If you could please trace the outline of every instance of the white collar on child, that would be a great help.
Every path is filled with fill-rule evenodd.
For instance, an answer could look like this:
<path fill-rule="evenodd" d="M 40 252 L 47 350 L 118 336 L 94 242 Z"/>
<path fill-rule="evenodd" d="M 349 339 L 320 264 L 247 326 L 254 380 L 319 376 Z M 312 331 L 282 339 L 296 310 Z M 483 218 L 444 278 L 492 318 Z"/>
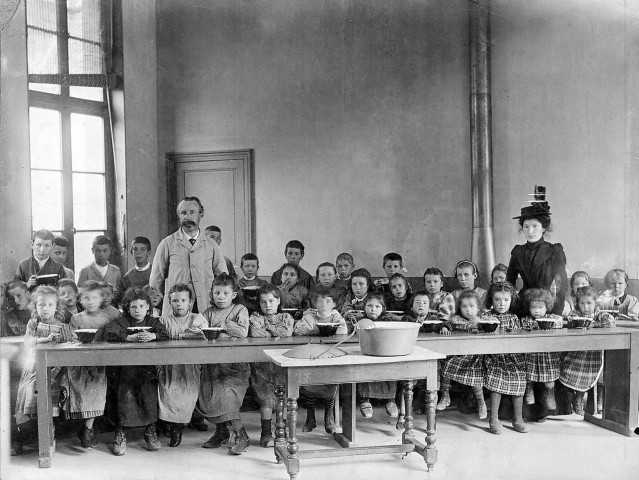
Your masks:
<path fill-rule="evenodd" d="M 103 267 L 98 265 L 96 262 L 93 262 L 93 265 L 95 268 L 101 275 L 103 277 L 105 276 L 108 270 L 109 264 L 109 262 L 104 266 Z"/>
<path fill-rule="evenodd" d="M 143 267 L 139 267 L 138 268 L 137 263 L 134 267 L 136 271 L 140 272 L 148 270 L 151 266 L 150 262 L 146 262 L 148 263 Z"/>
<path fill-rule="evenodd" d="M 38 262 L 39 269 L 42 269 L 48 260 L 50 258 L 48 257 L 41 261 L 36 259 L 37 264 Z M 35 260 L 35 257 L 34 258 Z"/>
<path fill-rule="evenodd" d="M 255 279 L 256 278 L 256 274 L 255 276 L 249 278 L 245 276 L 244 279 L 244 280 L 249 281 L 251 281 Z"/>

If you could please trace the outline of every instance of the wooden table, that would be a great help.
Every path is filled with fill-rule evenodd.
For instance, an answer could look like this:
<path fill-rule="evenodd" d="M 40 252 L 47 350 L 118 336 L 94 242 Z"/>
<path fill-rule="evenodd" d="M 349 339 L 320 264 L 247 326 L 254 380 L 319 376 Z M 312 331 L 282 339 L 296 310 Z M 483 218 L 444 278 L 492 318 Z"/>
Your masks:
<path fill-rule="evenodd" d="M 418 452 L 424 457 L 428 470 L 432 469 L 436 461 L 435 432 L 435 401 L 437 386 L 437 361 L 445 356 L 417 346 L 411 355 L 394 357 L 375 357 L 363 355 L 358 346 L 342 348 L 347 352 L 346 356 L 314 360 L 290 358 L 283 355 L 288 349 L 264 351 L 274 364 L 283 369 L 287 382 L 286 386 L 277 386 L 278 405 L 276 410 L 275 451 L 276 460 L 285 462 L 291 480 L 298 476 L 300 458 L 319 458 L 339 456 Z M 355 386 L 357 382 L 384 381 L 405 379 L 405 429 L 402 435 L 402 445 L 353 447 L 355 428 Z M 301 385 L 350 384 L 350 389 L 347 394 L 348 399 L 343 405 L 344 411 L 342 433 L 333 434 L 343 449 L 321 449 L 299 452 L 296 435 L 297 401 Z M 425 378 L 427 391 L 427 428 L 426 445 L 415 439 L 412 412 L 412 379 Z M 287 422 L 283 421 L 286 395 Z"/>

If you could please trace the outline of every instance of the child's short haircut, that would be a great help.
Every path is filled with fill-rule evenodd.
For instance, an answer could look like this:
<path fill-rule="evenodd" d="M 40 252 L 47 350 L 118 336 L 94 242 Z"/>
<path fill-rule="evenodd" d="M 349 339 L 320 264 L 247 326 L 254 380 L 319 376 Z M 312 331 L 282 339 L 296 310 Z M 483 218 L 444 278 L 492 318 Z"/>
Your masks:
<path fill-rule="evenodd" d="M 393 261 L 397 261 L 399 262 L 401 267 L 403 267 L 403 260 L 401 255 L 397 253 L 393 252 L 391 252 L 384 255 L 383 260 L 382 266 L 384 267 L 385 266 L 387 262 Z"/>
<path fill-rule="evenodd" d="M 429 302 L 429 306 L 430 304 L 430 298 L 427 291 L 423 290 L 419 290 L 413 294 L 410 300 L 410 303 L 411 309 L 414 302 L 417 297 L 424 297 L 428 298 Z"/>
<path fill-rule="evenodd" d="M 132 250 L 134 244 L 138 243 L 139 244 L 144 244 L 150 252 L 151 248 L 151 244 L 150 240 L 146 237 L 142 236 L 137 236 L 132 240 L 131 244 L 131 248 Z"/>
<path fill-rule="evenodd" d="M 337 275 L 337 270 L 334 264 L 329 262 L 324 262 L 320 264 L 319 264 L 316 270 L 316 278 L 319 277 L 319 271 L 321 267 L 331 267 L 336 275 Z"/>
<path fill-rule="evenodd" d="M 553 309 L 554 303 L 554 298 L 551 292 L 547 290 L 543 289 L 535 288 L 525 290 L 524 295 L 525 307 L 528 312 L 530 310 L 531 304 L 536 303 L 544 303 L 546 307 L 547 312 L 549 312 Z"/>
<path fill-rule="evenodd" d="M 275 286 L 269 283 L 268 283 L 261 285 L 257 292 L 257 296 L 258 300 L 261 299 L 261 295 L 265 295 L 272 294 L 275 298 L 280 299 L 281 299 L 281 293 L 279 289 Z M 279 306 L 278 309 L 279 311 Z"/>
<path fill-rule="evenodd" d="M 620 276 L 624 278 L 627 285 L 629 281 L 628 275 L 624 269 L 616 268 L 609 270 L 606 274 L 604 278 L 604 282 L 607 288 L 610 288 L 612 281 L 615 277 Z"/>
<path fill-rule="evenodd" d="M 92 280 L 91 281 L 87 281 L 82 289 L 83 294 L 84 293 L 94 291 L 98 291 L 102 294 L 103 290 L 108 287 L 110 287 L 111 286 L 107 283 L 102 281 L 98 281 Z M 60 286 L 60 283 L 57 285 Z"/>
<path fill-rule="evenodd" d="M 407 289 L 409 288 L 409 284 L 406 278 L 403 274 L 399 273 L 395 273 L 389 277 L 389 284 L 394 280 L 399 279 L 403 280 L 404 283 Z"/>
<path fill-rule="evenodd" d="M 461 309 L 460 309 L 462 301 L 468 299 L 474 299 L 478 309 L 481 309 L 481 300 L 478 294 L 473 290 L 463 290 L 460 294 L 457 300 L 456 305 L 456 314 L 461 316 Z"/>
<path fill-rule="evenodd" d="M 242 267 L 245 261 L 257 261 L 258 269 L 259 267 L 259 259 L 256 254 L 250 253 L 246 253 L 241 257 L 240 266 Z"/>
<path fill-rule="evenodd" d="M 34 232 L 32 237 L 32 241 L 35 241 L 36 237 L 44 241 L 50 240 L 49 241 L 53 242 L 55 238 L 52 232 L 46 229 L 41 229 L 39 230 Z"/>
<path fill-rule="evenodd" d="M 193 298 L 193 293 L 189 285 L 183 283 L 179 283 L 172 286 L 168 293 L 169 299 L 171 294 L 176 293 L 183 292 L 187 292 L 189 295 L 189 299 L 192 300 Z"/>
<path fill-rule="evenodd" d="M 143 288 L 133 287 L 127 290 L 124 295 L 121 302 L 121 306 L 124 312 L 128 314 L 129 312 L 129 307 L 132 302 L 136 300 L 141 300 L 146 301 L 150 308 L 152 307 L 152 303 L 150 298 L 147 292 Z"/>
<path fill-rule="evenodd" d="M 110 283 L 103 281 L 99 281 L 95 283 L 98 283 L 101 289 L 109 289 L 113 295 L 114 291 L 114 287 Z"/>
<path fill-rule="evenodd" d="M 316 302 L 318 298 L 330 297 L 335 304 L 338 300 L 337 292 L 333 289 L 325 287 L 320 285 L 315 288 L 313 292 L 313 297 Z"/>
<path fill-rule="evenodd" d="M 298 240 L 291 240 L 286 244 L 285 249 L 285 255 L 289 248 L 299 249 L 301 254 L 304 255 L 304 253 L 305 249 L 303 244 Z"/>
<path fill-rule="evenodd" d="M 300 275 L 300 268 L 298 265 L 290 263 L 285 263 L 282 268 L 282 273 L 286 268 L 290 268 L 294 270 L 296 272 L 298 279 Z M 295 248 L 297 247 L 292 247 Z"/>
<path fill-rule="evenodd" d="M 370 272 L 364 268 L 354 270 L 351 274 L 351 280 L 356 277 L 365 278 L 367 283 L 367 292 L 370 292 L 371 287 L 372 283 L 372 278 Z M 352 282 L 347 286 L 351 294 L 352 292 Z"/>
<path fill-rule="evenodd" d="M 598 293 L 596 289 L 594 287 L 590 286 L 586 286 L 584 287 L 578 288 L 575 294 L 577 301 L 581 298 L 584 297 L 590 297 L 596 301 L 598 297 Z"/>
<path fill-rule="evenodd" d="M 68 248 L 69 244 L 68 239 L 64 236 L 56 236 L 53 241 L 53 245 L 61 247 L 65 247 Z"/>
<path fill-rule="evenodd" d="M 205 228 L 205 232 L 216 232 L 221 233 L 221 229 L 218 226 L 214 225 L 210 225 Z"/>
<path fill-rule="evenodd" d="M 80 292 L 79 291 L 78 288 L 76 284 L 72 279 L 68 278 L 64 278 L 59 280 L 57 285 L 58 291 L 63 287 L 70 287 L 74 290 L 76 294 Z"/>
<path fill-rule="evenodd" d="M 379 301 L 381 303 L 382 307 L 382 312 L 383 314 L 386 310 L 386 305 L 384 295 L 382 292 L 370 292 L 365 302 L 365 305 L 369 303 L 371 300 L 375 299 Z"/>
<path fill-rule="evenodd" d="M 423 275 L 424 279 L 426 275 L 438 275 L 443 283 L 444 278 L 444 274 L 443 273 L 439 268 L 435 267 L 430 267 L 425 270 L 425 271 Z"/>
<path fill-rule="evenodd" d="M 485 304 L 488 309 L 492 307 L 493 300 L 495 293 L 502 292 L 506 292 L 510 293 L 511 297 L 511 310 L 514 305 L 512 304 L 515 300 L 515 288 L 511 283 L 507 282 L 499 282 L 495 283 L 491 283 L 491 284 L 486 295 Z"/>
<path fill-rule="evenodd" d="M 21 280 L 17 279 L 9 282 L 7 284 L 5 288 L 5 298 L 9 298 L 9 291 L 16 288 L 20 288 L 26 292 L 30 291 L 29 290 L 29 288 L 25 282 Z M 58 282 L 58 286 L 59 284 L 61 282 Z"/>
<path fill-rule="evenodd" d="M 590 275 L 587 272 L 583 271 L 577 271 L 572 274 L 570 281 L 570 287 L 572 288 L 577 278 L 584 278 L 588 282 L 589 286 L 592 286 L 592 283 Z"/>
<path fill-rule="evenodd" d="M 108 236 L 104 235 L 99 235 L 94 238 L 92 246 L 103 245 L 108 245 L 112 248 L 112 243 L 110 238 Z"/>
<path fill-rule="evenodd" d="M 503 263 L 499 263 L 492 269 L 490 277 L 492 281 L 492 279 L 494 274 L 498 271 L 505 273 L 507 273 L 507 267 Z"/>
<path fill-rule="evenodd" d="M 56 312 L 60 311 L 60 306 L 59 297 L 58 293 L 55 287 L 49 286 L 38 286 L 35 291 L 31 294 L 30 301 L 31 310 L 34 312 L 36 311 L 36 307 L 37 299 L 43 296 L 55 296 L 57 300 L 56 308 Z"/>
<path fill-rule="evenodd" d="M 342 260 L 348 261 L 351 265 L 354 265 L 354 261 L 353 256 L 349 253 L 344 252 L 339 254 L 336 259 L 336 263 Z"/>
<path fill-rule="evenodd" d="M 231 276 L 226 273 L 222 273 L 214 278 L 209 296 L 211 305 L 214 305 L 213 291 L 215 287 L 221 287 L 226 286 L 231 287 L 233 292 L 238 292 L 238 287 L 235 278 Z M 233 300 L 233 303 L 237 302 L 237 298 Z"/>

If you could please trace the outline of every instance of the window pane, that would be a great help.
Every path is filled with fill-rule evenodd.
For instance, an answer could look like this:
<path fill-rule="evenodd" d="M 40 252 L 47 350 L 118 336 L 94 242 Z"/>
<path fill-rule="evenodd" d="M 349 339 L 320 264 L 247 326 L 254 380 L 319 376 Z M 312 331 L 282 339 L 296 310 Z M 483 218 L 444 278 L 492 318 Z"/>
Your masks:
<path fill-rule="evenodd" d="M 69 93 L 71 97 L 97 101 L 102 102 L 104 98 L 103 97 L 103 89 L 100 87 L 82 87 L 71 86 L 69 89 Z"/>
<path fill-rule="evenodd" d="M 27 23 L 29 26 L 33 26 L 48 30 L 57 30 L 57 23 L 56 0 L 27 0 Z"/>
<path fill-rule="evenodd" d="M 106 206 L 105 179 L 104 175 L 96 174 L 73 173 L 73 227 L 79 230 L 106 229 Z"/>
<path fill-rule="evenodd" d="M 28 74 L 55 74 L 59 73 L 58 56 L 58 38 L 56 34 L 28 28 Z"/>
<path fill-rule="evenodd" d="M 50 171 L 32 170 L 31 175 L 32 219 L 32 224 L 33 230 L 37 230 L 45 228 L 54 231 L 63 229 L 63 217 L 62 176 L 61 172 Z"/>
<path fill-rule="evenodd" d="M 32 168 L 61 169 L 61 127 L 60 112 L 53 110 L 32 107 L 29 109 L 30 131 L 30 156 Z"/>
<path fill-rule="evenodd" d="M 60 95 L 61 91 L 61 86 L 52 84 L 34 83 L 29 83 L 29 89 L 34 91 L 38 91 L 46 93 L 55 94 Z"/>
<path fill-rule="evenodd" d="M 76 232 L 73 237 L 74 242 L 73 255 L 74 260 L 73 267 L 76 277 L 77 278 L 81 269 L 91 264 L 94 260 L 94 259 L 91 249 L 93 240 L 96 236 L 104 234 L 104 231 L 94 231 L 90 232 Z"/>
<path fill-rule="evenodd" d="M 71 114 L 72 167 L 74 171 L 97 172 L 102 173 L 105 171 L 104 132 L 104 122 L 101 117 L 78 114 Z"/>

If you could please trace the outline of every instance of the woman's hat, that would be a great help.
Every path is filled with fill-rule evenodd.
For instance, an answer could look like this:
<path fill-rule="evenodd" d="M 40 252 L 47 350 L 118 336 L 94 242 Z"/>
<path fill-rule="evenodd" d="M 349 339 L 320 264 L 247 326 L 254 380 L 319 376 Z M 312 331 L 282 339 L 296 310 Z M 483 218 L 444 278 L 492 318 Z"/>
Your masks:
<path fill-rule="evenodd" d="M 528 201 L 532 205 L 522 207 L 520 215 L 512 219 L 524 219 L 531 218 L 543 215 L 551 215 L 550 207 L 546 199 L 546 187 L 541 185 L 535 185 L 534 189 L 534 193 L 528 195 L 533 197 L 533 199 Z"/>

